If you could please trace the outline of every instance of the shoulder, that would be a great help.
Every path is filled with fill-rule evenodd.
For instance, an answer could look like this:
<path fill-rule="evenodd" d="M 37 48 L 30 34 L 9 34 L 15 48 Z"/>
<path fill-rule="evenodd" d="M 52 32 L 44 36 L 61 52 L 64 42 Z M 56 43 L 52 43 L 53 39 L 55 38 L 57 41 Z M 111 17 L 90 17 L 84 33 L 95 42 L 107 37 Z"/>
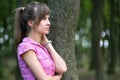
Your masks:
<path fill-rule="evenodd" d="M 33 44 L 27 43 L 20 43 L 18 46 L 17 51 L 19 55 L 20 53 L 20 55 L 26 52 L 31 50 L 36 51 L 35 46 Z"/>
<path fill-rule="evenodd" d="M 18 49 L 22 48 L 25 49 L 30 48 L 34 48 L 34 45 L 29 43 L 21 43 L 18 45 Z"/>

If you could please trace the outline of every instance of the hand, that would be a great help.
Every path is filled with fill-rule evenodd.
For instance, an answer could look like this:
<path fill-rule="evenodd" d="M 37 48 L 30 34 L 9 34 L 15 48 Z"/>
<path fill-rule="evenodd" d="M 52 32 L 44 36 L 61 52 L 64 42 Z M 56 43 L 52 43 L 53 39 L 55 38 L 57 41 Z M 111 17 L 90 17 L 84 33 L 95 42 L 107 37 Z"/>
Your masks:
<path fill-rule="evenodd" d="M 47 42 L 49 41 L 47 37 L 45 36 L 47 35 L 42 35 L 41 38 L 41 44 L 43 45 Z"/>
<path fill-rule="evenodd" d="M 58 75 L 54 75 L 56 76 L 56 80 L 60 80 L 62 78 L 62 74 L 56 74 Z"/>

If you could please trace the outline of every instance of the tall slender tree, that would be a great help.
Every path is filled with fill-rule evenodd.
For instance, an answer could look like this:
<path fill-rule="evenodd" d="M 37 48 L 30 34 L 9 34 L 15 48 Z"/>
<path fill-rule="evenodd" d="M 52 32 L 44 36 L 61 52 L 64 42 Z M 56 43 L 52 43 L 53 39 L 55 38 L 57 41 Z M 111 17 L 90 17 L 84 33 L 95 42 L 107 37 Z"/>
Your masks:
<path fill-rule="evenodd" d="M 101 36 L 102 26 L 102 18 L 103 8 L 103 4 L 104 0 L 92 0 L 93 7 L 92 12 L 92 19 L 91 17 L 92 21 L 92 29 L 91 27 L 92 35 L 92 65 L 94 69 L 95 67 L 96 76 L 96 80 L 105 80 L 104 66 L 103 63 L 102 55 L 100 46 L 99 42 L 100 43 Z"/>
<path fill-rule="evenodd" d="M 115 70 L 118 63 L 119 53 L 119 44 L 118 46 L 119 40 L 118 42 L 119 38 L 119 35 L 118 37 L 119 33 L 119 0 L 110 0 L 109 3 L 110 1 L 111 8 L 109 9 L 111 9 L 110 24 L 111 24 L 110 29 L 110 41 L 109 39 L 110 43 L 110 51 L 109 49 L 110 53 L 110 62 L 108 68 L 108 73 L 111 73 L 109 74 L 114 73 L 115 73 Z"/>
<path fill-rule="evenodd" d="M 79 8 L 80 0 L 48 0 L 48 4 L 52 11 L 51 20 L 51 32 L 49 36 L 50 36 L 50 38 L 53 42 L 53 44 L 58 52 L 63 57 L 67 64 L 68 70 L 63 76 L 62 80 L 78 80 L 78 76 L 76 68 L 75 53 L 74 39 L 76 26 L 77 26 L 77 22 L 79 13 Z"/>

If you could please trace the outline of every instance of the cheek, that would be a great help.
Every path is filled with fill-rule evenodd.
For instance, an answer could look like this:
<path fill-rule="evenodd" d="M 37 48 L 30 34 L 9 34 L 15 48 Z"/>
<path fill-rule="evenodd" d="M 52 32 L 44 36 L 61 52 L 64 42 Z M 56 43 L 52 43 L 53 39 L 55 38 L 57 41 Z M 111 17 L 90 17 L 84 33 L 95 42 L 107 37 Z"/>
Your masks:
<path fill-rule="evenodd" d="M 42 34 L 44 33 L 44 28 L 41 26 L 40 26 L 35 30 L 38 32 Z"/>
<path fill-rule="evenodd" d="M 43 27 L 44 29 L 44 24 L 40 23 L 38 26 L 38 28 L 42 29 Z"/>
<path fill-rule="evenodd" d="M 42 24 L 39 24 L 37 28 L 39 30 L 41 30 L 43 28 Z"/>

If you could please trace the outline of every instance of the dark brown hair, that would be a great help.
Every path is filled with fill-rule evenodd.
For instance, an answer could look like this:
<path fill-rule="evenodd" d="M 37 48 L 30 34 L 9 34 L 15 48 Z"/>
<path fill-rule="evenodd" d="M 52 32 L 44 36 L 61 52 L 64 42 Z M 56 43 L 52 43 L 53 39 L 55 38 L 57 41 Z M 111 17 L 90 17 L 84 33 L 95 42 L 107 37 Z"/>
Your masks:
<path fill-rule="evenodd" d="M 37 26 L 43 18 L 45 15 L 50 15 L 50 10 L 48 6 L 46 4 L 37 2 L 33 2 L 29 3 L 26 7 L 21 7 L 16 9 L 15 18 L 15 22 L 14 37 L 14 41 L 16 48 L 20 42 L 21 43 L 23 38 L 29 33 L 30 29 L 30 27 L 28 25 L 28 20 L 30 20 L 34 21 L 34 26 Z"/>

